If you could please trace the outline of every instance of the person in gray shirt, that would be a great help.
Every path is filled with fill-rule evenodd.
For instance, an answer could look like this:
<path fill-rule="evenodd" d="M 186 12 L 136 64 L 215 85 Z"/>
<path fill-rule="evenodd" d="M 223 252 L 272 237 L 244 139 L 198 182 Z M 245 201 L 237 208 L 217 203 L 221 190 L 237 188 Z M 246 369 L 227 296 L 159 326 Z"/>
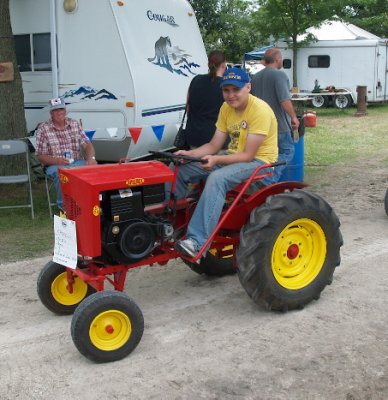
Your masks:
<path fill-rule="evenodd" d="M 290 85 L 287 75 L 281 69 L 283 65 L 283 58 L 280 50 L 276 48 L 271 48 L 266 51 L 264 55 L 264 62 L 265 68 L 260 71 L 253 76 L 251 93 L 261 99 L 268 103 L 274 112 L 278 122 L 278 144 L 279 152 L 278 161 L 286 161 L 288 164 L 293 158 L 295 149 L 292 130 L 297 130 L 299 126 L 299 121 L 296 114 L 291 100 Z M 276 167 L 272 179 L 272 183 L 277 182 L 286 166 Z"/>

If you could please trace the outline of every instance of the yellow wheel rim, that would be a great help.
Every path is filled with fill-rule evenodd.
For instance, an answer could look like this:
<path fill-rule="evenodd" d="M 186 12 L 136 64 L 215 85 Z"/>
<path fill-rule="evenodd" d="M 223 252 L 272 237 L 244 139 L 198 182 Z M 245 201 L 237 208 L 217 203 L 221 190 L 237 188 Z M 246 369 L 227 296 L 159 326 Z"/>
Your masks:
<path fill-rule="evenodd" d="M 68 290 L 67 272 L 63 272 L 57 276 L 54 280 L 51 285 L 51 292 L 53 297 L 57 303 L 64 305 L 71 306 L 80 303 L 84 299 L 86 295 L 88 290 L 88 286 L 83 280 L 76 276 L 72 288 L 73 290 L 71 294 Z"/>
<path fill-rule="evenodd" d="M 309 219 L 303 218 L 294 221 L 286 226 L 279 235 L 275 243 L 272 254 L 272 272 L 277 282 L 286 289 L 295 290 L 303 288 L 310 284 L 319 274 L 325 262 L 327 245 L 326 238 L 324 232 L 318 223 Z"/>
<path fill-rule="evenodd" d="M 224 247 L 223 246 L 222 251 L 228 251 L 233 249 L 233 245 L 228 245 Z M 218 255 L 217 254 L 217 249 L 210 249 L 209 252 L 210 253 L 214 256 Z M 226 259 L 233 257 L 233 254 L 229 254 L 231 255 L 227 255 L 221 258 Z"/>
<path fill-rule="evenodd" d="M 120 348 L 127 343 L 132 333 L 132 329 L 130 320 L 126 314 L 118 310 L 110 310 L 101 313 L 95 317 L 91 324 L 89 331 L 89 334 L 92 344 L 97 348 L 104 351 L 112 351 Z"/>

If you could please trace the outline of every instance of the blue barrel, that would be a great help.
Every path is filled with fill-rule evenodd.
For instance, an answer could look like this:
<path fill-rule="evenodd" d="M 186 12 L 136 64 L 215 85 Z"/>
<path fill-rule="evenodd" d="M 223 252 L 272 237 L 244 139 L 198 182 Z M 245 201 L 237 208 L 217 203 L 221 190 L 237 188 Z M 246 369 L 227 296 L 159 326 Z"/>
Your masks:
<path fill-rule="evenodd" d="M 292 160 L 286 167 L 283 171 L 281 176 L 278 182 L 289 181 L 304 181 L 304 136 L 300 136 L 299 141 L 295 145 L 295 152 L 294 156 Z"/>

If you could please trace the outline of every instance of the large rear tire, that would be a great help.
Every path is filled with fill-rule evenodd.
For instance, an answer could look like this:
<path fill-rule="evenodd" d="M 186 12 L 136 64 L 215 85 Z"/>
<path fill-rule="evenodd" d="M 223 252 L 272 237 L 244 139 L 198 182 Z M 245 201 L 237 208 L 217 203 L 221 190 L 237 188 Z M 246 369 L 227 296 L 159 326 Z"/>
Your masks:
<path fill-rule="evenodd" d="M 319 196 L 303 190 L 294 191 L 269 197 L 265 204 L 253 210 L 249 221 L 240 232 L 240 245 L 237 253 L 238 275 L 242 285 L 249 295 L 257 304 L 264 305 L 267 309 L 284 311 L 302 308 L 314 299 L 318 299 L 325 286 L 331 283 L 335 267 L 340 264 L 340 248 L 343 242 L 341 233 L 339 229 L 340 223 L 335 213 L 326 201 Z"/>
<path fill-rule="evenodd" d="M 206 256 L 201 259 L 199 264 L 183 260 L 185 264 L 189 266 L 193 271 L 199 274 L 204 274 L 208 276 L 219 277 L 235 274 L 238 271 L 234 264 L 232 255 L 224 257 L 218 257 L 214 251 L 211 250 L 207 252 Z"/>
<path fill-rule="evenodd" d="M 144 321 L 142 312 L 135 302 L 122 292 L 104 291 L 95 293 L 80 304 L 73 316 L 71 326 L 71 333 L 73 341 L 79 352 L 92 361 L 99 363 L 117 361 L 127 356 L 136 348 L 142 337 L 144 329 Z"/>
<path fill-rule="evenodd" d="M 386 214 L 388 215 L 388 190 L 387 188 L 384 200 L 384 205 Z"/>
<path fill-rule="evenodd" d="M 96 291 L 79 277 L 75 276 L 71 294 L 68 289 L 67 273 L 65 267 L 57 263 L 50 261 L 44 266 L 39 275 L 37 281 L 37 289 L 38 295 L 42 303 L 46 308 L 55 313 L 61 315 L 68 315 L 73 313 L 78 305 L 83 300 Z"/>

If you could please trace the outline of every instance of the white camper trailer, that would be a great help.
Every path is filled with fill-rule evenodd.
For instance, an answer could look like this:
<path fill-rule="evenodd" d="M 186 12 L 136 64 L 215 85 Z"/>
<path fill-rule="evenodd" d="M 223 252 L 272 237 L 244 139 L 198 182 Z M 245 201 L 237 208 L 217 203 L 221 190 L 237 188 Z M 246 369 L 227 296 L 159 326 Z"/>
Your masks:
<path fill-rule="evenodd" d="M 319 28 L 310 28 L 306 31 L 315 35 L 318 40 L 298 49 L 297 54 L 297 80 L 299 91 L 310 96 L 312 91 L 317 84 L 322 91 L 320 97 L 315 92 L 314 97 L 314 106 L 326 106 L 330 98 L 334 101 L 334 105 L 341 108 L 349 105 L 357 100 L 357 86 L 367 86 L 367 102 L 379 102 L 388 100 L 388 39 L 382 39 L 354 25 L 339 21 L 327 21 Z M 287 48 L 286 43 L 278 43 L 279 48 L 283 49 L 284 64 L 290 66 L 284 70 L 288 75 L 292 84 L 292 71 L 293 61 L 292 50 Z M 340 90 L 340 92 L 330 92 L 323 90 L 329 87 L 333 87 Z M 302 35 L 299 39 L 304 39 Z"/>
<path fill-rule="evenodd" d="M 17 57 L 23 83 L 27 124 L 29 130 L 50 117 L 46 107 L 50 98 L 60 96 L 65 99 L 70 117 L 81 120 L 84 129 L 93 142 L 98 161 L 116 161 L 122 158 L 136 158 L 146 155 L 148 151 L 172 148 L 175 135 L 184 111 L 188 86 L 194 75 L 207 72 L 207 57 L 193 10 L 187 0 L 122 0 L 10 0 L 11 23 L 15 37 Z"/>

